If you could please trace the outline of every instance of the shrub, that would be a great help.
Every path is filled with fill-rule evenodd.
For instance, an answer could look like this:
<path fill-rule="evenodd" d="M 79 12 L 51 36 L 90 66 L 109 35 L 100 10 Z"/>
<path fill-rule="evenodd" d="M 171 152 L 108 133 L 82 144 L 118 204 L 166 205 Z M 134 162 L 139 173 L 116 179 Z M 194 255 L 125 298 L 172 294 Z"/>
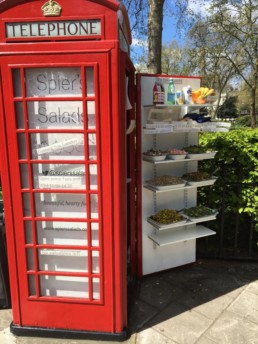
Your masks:
<path fill-rule="evenodd" d="M 224 212 L 224 219 L 227 225 L 226 227 L 225 240 L 232 245 L 232 239 L 234 235 L 234 228 L 237 214 L 239 221 L 239 237 L 245 241 L 247 236 L 248 224 L 254 220 L 255 228 L 258 232 L 258 129 L 232 130 L 226 133 L 202 133 L 200 136 L 200 145 L 218 152 L 213 160 L 202 161 L 200 164 L 200 170 L 212 173 L 218 177 L 216 183 L 214 184 L 212 192 L 207 188 L 202 188 L 198 190 L 199 203 L 221 210 L 222 205 Z M 217 229 L 219 225 L 217 222 Z"/>

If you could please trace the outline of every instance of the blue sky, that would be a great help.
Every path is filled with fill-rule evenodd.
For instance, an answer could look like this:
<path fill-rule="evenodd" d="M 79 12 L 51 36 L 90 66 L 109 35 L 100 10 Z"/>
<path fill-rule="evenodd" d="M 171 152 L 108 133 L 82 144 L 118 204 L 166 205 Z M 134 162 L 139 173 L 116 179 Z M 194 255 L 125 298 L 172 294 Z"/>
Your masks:
<path fill-rule="evenodd" d="M 162 36 L 162 40 L 163 44 L 167 44 L 174 40 L 176 40 L 179 44 L 183 44 L 184 42 L 184 33 L 179 34 L 177 30 L 177 20 L 176 16 L 171 17 L 173 16 L 170 16 L 166 15 L 166 11 L 164 9 L 163 31 Z M 207 8 L 209 7 L 211 0 L 198 0 L 196 1 L 190 1 L 190 10 L 194 13 L 203 14 L 207 14 Z M 141 53 L 144 49 L 139 47 L 136 48 L 138 41 L 136 37 L 133 37 L 133 41 L 132 48 L 133 49 L 132 58 L 134 59 L 135 52 Z M 140 42 L 143 47 L 145 44 L 145 49 L 147 49 L 147 41 L 143 42 Z M 173 7 L 174 0 L 167 0 L 171 2 L 170 6 L 171 6 L 172 9 Z M 176 15 L 176 11 L 174 11 L 174 14 Z"/>
<path fill-rule="evenodd" d="M 163 27 L 162 40 L 163 44 L 167 44 L 174 40 L 175 40 L 182 43 L 184 42 L 183 36 L 181 35 L 177 32 L 176 23 L 175 19 L 170 17 L 164 16 Z M 146 51 L 147 49 L 147 40 L 143 42 L 134 37 L 133 38 L 133 42 L 131 47 L 132 49 L 132 59 L 136 58 L 135 57 L 135 54 L 142 54 L 145 48 Z"/>

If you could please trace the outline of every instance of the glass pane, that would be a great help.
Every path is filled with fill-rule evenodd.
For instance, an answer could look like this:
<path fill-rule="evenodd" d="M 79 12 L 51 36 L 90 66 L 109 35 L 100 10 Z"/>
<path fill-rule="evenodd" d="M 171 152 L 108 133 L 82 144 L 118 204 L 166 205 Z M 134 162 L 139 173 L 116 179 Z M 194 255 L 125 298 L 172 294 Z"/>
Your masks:
<path fill-rule="evenodd" d="M 32 223 L 30 221 L 26 221 L 25 224 L 25 234 L 26 244 L 30 244 L 33 243 L 32 232 Z"/>
<path fill-rule="evenodd" d="M 29 296 L 36 296 L 36 289 L 35 276 L 33 275 L 28 275 L 29 292 Z"/>
<path fill-rule="evenodd" d="M 88 123 L 88 129 L 95 129 L 96 127 L 96 119 L 95 106 L 95 102 L 93 101 L 88 101 L 87 104 Z"/>
<path fill-rule="evenodd" d="M 86 67 L 86 82 L 87 96 L 93 96 L 95 95 L 94 86 L 94 71 L 92 67 L 88 67 L 87 69 Z"/>
<path fill-rule="evenodd" d="M 24 216 L 31 216 L 30 198 L 30 194 L 26 193 L 24 193 L 22 194 L 23 206 L 23 212 Z"/>
<path fill-rule="evenodd" d="M 98 195 L 94 194 L 92 195 L 90 195 L 90 199 L 91 205 L 90 203 L 91 209 L 91 218 L 98 218 Z"/>
<path fill-rule="evenodd" d="M 98 182 L 97 169 L 97 165 L 95 164 L 90 164 L 89 166 L 90 182 L 90 189 L 92 190 L 96 190 L 98 187 Z"/>
<path fill-rule="evenodd" d="M 98 300 L 100 299 L 100 279 L 98 278 L 94 278 L 92 279 L 93 283 L 93 299 Z"/>
<path fill-rule="evenodd" d="M 89 152 L 89 160 L 95 160 L 97 159 L 96 144 L 96 134 L 89 134 L 88 136 Z"/>
<path fill-rule="evenodd" d="M 38 244 L 42 244 L 65 245 L 78 245 L 82 246 L 88 244 L 87 237 L 87 224 L 80 222 L 61 222 L 43 221 L 41 222 L 37 222 L 37 236 Z"/>
<path fill-rule="evenodd" d="M 25 134 L 18 134 L 18 144 L 19 150 L 18 155 L 19 153 L 19 159 L 26 159 L 26 141 Z"/>
<path fill-rule="evenodd" d="M 30 135 L 32 154 L 32 158 L 37 160 L 42 159 L 49 159 L 55 160 L 59 159 L 64 160 L 84 160 L 84 134 L 73 134 L 41 133 L 36 134 L 32 134 Z"/>
<path fill-rule="evenodd" d="M 47 275 L 45 276 L 40 276 L 40 287 L 42 296 L 61 297 L 78 298 L 89 299 L 88 284 L 88 277 L 59 276 L 51 276 Z"/>
<path fill-rule="evenodd" d="M 85 175 L 85 166 L 77 164 L 34 164 L 33 168 L 34 188 L 47 189 L 85 189 L 86 187 L 85 182 L 86 184 Z"/>
<path fill-rule="evenodd" d="M 76 250 L 54 249 L 39 249 L 39 267 L 40 271 L 49 271 L 84 272 L 88 272 L 88 252 L 83 250 Z"/>
<path fill-rule="evenodd" d="M 99 259 L 99 252 L 97 251 L 92 251 L 92 272 L 94 273 L 98 273 L 100 272 Z"/>
<path fill-rule="evenodd" d="M 36 216 L 43 217 L 51 217 L 74 218 L 86 218 L 87 214 L 86 213 L 86 199 L 85 195 L 78 194 L 64 193 L 65 194 L 59 193 L 37 193 L 34 195 L 35 199 Z"/>
<path fill-rule="evenodd" d="M 13 83 L 14 97 L 22 97 L 22 93 L 21 80 L 20 69 L 13 69 L 12 72 Z"/>
<path fill-rule="evenodd" d="M 26 90 L 26 95 L 29 97 L 45 97 L 68 96 L 82 96 L 81 77 L 81 72 L 80 68 L 63 68 L 29 68 L 25 70 Z"/>
<path fill-rule="evenodd" d="M 28 165 L 26 164 L 21 164 L 20 167 L 20 174 L 21 182 L 21 186 L 24 190 L 24 188 L 29 188 L 28 171 Z"/>
<path fill-rule="evenodd" d="M 28 249 L 26 250 L 27 262 L 27 270 L 35 270 L 34 255 L 33 249 Z"/>
<path fill-rule="evenodd" d="M 99 245 L 99 224 L 97 223 L 91 223 L 91 241 L 92 241 L 91 245 L 94 247 L 98 247 Z"/>
<path fill-rule="evenodd" d="M 23 103 L 19 102 L 15 102 L 15 111 L 16 121 L 16 125 L 17 129 L 24 129 L 24 118 L 23 107 Z"/>
<path fill-rule="evenodd" d="M 29 123 L 29 128 L 36 129 L 51 129 L 55 128 L 70 129 L 70 128 L 77 129 L 83 129 L 83 118 L 82 101 L 58 101 L 37 101 L 33 102 L 28 102 L 27 107 Z"/>

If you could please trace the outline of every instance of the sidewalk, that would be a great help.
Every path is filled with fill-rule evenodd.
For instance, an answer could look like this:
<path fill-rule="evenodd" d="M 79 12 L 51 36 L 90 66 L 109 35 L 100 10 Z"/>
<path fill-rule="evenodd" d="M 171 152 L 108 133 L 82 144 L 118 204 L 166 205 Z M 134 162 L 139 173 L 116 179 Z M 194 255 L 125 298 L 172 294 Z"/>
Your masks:
<path fill-rule="evenodd" d="M 198 260 L 195 264 L 166 271 L 142 278 L 134 298 L 129 318 L 129 324 L 130 338 L 122 343 L 129 344 L 212 344 L 216 343 L 221 344 L 227 343 L 232 344 L 258 344 L 258 263 L 205 260 Z M 85 340 L 76 340 L 41 338 L 15 337 L 9 332 L 9 324 L 11 320 L 11 310 L 0 310 L 0 344 L 83 344 L 108 343 L 112 344 L 115 342 L 105 342 Z"/>

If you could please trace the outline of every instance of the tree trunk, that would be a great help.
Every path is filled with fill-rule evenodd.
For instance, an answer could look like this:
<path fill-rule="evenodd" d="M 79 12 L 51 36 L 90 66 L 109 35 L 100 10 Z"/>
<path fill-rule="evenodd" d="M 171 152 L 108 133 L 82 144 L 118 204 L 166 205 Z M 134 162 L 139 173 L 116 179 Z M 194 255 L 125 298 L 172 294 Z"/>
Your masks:
<path fill-rule="evenodd" d="M 251 126 L 252 128 L 256 128 L 257 123 L 256 118 L 256 104 L 255 100 L 256 92 L 256 87 L 252 87 L 251 90 L 251 97 L 250 112 L 251 122 Z"/>
<path fill-rule="evenodd" d="M 250 108 L 251 126 L 252 128 L 256 128 L 257 124 L 256 115 L 256 95 L 258 76 L 258 61 L 257 59 L 255 68 L 253 72 L 253 78 L 251 90 L 251 101 Z"/>
<path fill-rule="evenodd" d="M 162 72 L 161 67 L 161 62 L 162 40 L 162 32 L 163 14 L 163 10 L 164 0 L 149 0 L 149 4 L 148 27 L 148 64 L 147 66 L 150 73 L 160 74 Z"/>

